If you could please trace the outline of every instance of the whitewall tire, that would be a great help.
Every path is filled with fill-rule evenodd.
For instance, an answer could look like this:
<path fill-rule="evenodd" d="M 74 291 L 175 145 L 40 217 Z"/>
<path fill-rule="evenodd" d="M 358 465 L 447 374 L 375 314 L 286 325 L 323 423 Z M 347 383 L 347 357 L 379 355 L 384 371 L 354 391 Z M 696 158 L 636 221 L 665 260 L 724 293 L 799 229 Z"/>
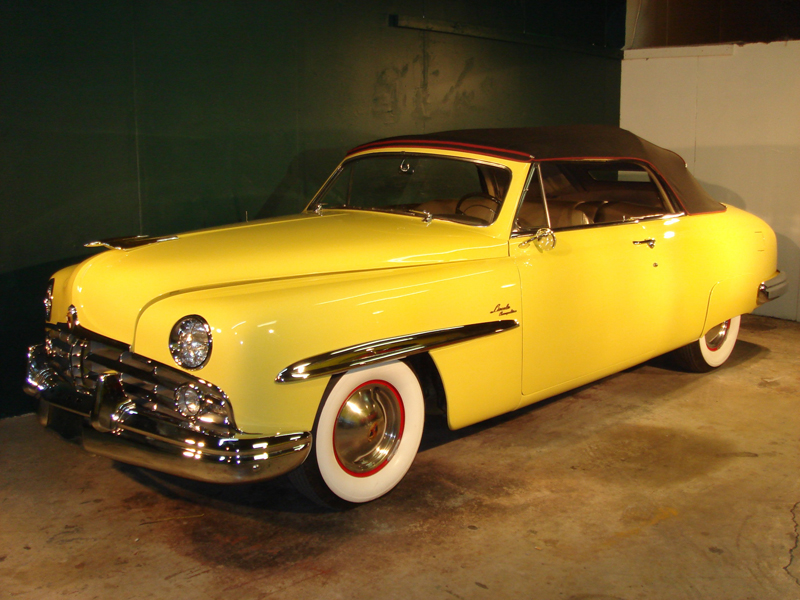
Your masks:
<path fill-rule="evenodd" d="M 292 473 L 292 479 L 299 490 L 316 502 L 334 508 L 371 501 L 386 494 L 400 482 L 409 469 L 418 451 L 424 425 L 425 410 L 422 390 L 413 369 L 401 362 L 395 361 L 347 372 L 338 379 L 323 400 L 314 430 L 312 451 L 305 463 Z"/>
<path fill-rule="evenodd" d="M 680 366 L 687 370 L 697 372 L 707 372 L 722 365 L 729 359 L 738 338 L 741 316 L 736 316 L 714 327 L 705 335 L 697 340 L 675 351 L 673 355 Z"/>

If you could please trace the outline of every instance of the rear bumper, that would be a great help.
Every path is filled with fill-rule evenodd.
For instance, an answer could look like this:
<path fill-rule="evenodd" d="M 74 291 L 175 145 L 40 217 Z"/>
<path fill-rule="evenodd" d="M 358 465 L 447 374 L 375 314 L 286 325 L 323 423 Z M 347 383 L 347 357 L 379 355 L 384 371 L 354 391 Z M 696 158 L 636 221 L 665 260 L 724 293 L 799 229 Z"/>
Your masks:
<path fill-rule="evenodd" d="M 760 284 L 758 292 L 758 305 L 774 300 L 784 294 L 787 288 L 787 278 L 785 274 L 778 271 L 775 276 Z"/>
<path fill-rule="evenodd" d="M 311 447 L 311 433 L 307 432 L 270 436 L 236 433 L 224 437 L 197 430 L 188 423 L 149 410 L 126 393 L 119 373 L 110 372 L 99 377 L 93 395 L 78 391 L 71 382 L 50 366 L 43 344 L 29 348 L 25 391 L 40 401 L 40 419 L 44 425 L 48 424 L 55 409 L 61 409 L 84 416 L 83 445 L 88 451 L 123 462 L 200 481 L 220 483 L 238 483 L 264 480 L 276 477 L 294 469 L 306 459 Z"/>

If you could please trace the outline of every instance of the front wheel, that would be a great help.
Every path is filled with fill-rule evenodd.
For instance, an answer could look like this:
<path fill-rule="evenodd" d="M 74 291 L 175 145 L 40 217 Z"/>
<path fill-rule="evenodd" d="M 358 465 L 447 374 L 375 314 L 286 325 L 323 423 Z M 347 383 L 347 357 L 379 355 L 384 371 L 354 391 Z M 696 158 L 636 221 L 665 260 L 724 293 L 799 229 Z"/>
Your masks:
<path fill-rule="evenodd" d="M 736 316 L 712 328 L 706 335 L 691 343 L 674 351 L 672 354 L 679 366 L 689 371 L 698 372 L 706 372 L 723 364 L 730 357 L 738 337 L 741 316 Z"/>
<path fill-rule="evenodd" d="M 424 425 L 424 399 L 420 385 L 412 369 L 402 362 L 397 361 L 347 372 L 335 383 L 323 401 L 314 430 L 312 453 L 304 464 L 290 474 L 291 480 L 302 493 L 319 504 L 333 508 L 340 508 L 373 500 L 387 493 L 399 483 L 410 467 L 417 453 Z"/>

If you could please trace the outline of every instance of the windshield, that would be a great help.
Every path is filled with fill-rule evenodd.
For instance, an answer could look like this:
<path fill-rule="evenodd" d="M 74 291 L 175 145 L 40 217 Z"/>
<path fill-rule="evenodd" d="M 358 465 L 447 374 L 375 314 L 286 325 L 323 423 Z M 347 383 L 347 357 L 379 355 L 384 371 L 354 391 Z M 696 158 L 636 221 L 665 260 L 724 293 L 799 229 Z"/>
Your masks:
<path fill-rule="evenodd" d="M 371 155 L 347 161 L 312 204 L 312 208 L 321 205 L 325 208 L 348 208 L 428 215 L 432 218 L 440 218 L 475 225 L 490 225 L 498 215 L 510 183 L 511 175 L 506 168 L 485 163 L 430 155 L 402 154 Z"/>

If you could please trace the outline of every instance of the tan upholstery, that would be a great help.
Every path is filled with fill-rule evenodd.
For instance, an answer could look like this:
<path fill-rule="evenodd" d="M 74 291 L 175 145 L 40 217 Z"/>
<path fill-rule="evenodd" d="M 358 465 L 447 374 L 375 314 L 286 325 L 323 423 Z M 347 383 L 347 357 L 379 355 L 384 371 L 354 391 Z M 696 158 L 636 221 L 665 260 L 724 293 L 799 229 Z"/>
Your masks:
<path fill-rule="evenodd" d="M 548 208 L 551 219 L 551 225 L 554 229 L 592 224 L 620 222 L 646 216 L 663 214 L 664 210 L 657 194 L 646 190 L 618 190 L 612 191 L 603 190 L 590 192 L 581 192 L 548 198 Z M 521 208 L 518 220 L 521 227 L 525 229 L 534 229 L 547 226 L 543 207 L 540 202 L 525 202 Z"/>
<path fill-rule="evenodd" d="M 553 229 L 586 225 L 592 222 L 586 213 L 576 208 L 575 203 L 569 202 L 552 201 L 547 203 L 551 225 Z M 518 218 L 519 225 L 524 229 L 535 229 L 541 227 L 548 227 L 544 209 L 541 203 L 526 202 L 522 205 Z"/>
<path fill-rule="evenodd" d="M 496 214 L 499 210 L 499 205 L 492 201 L 478 196 L 468 198 L 461 204 L 460 211 L 465 215 L 483 220 L 488 224 L 494 221 Z M 452 215 L 456 214 L 456 208 L 460 201 L 454 198 L 449 200 L 432 200 L 424 202 L 417 206 L 416 210 L 429 212 L 434 215 Z"/>

